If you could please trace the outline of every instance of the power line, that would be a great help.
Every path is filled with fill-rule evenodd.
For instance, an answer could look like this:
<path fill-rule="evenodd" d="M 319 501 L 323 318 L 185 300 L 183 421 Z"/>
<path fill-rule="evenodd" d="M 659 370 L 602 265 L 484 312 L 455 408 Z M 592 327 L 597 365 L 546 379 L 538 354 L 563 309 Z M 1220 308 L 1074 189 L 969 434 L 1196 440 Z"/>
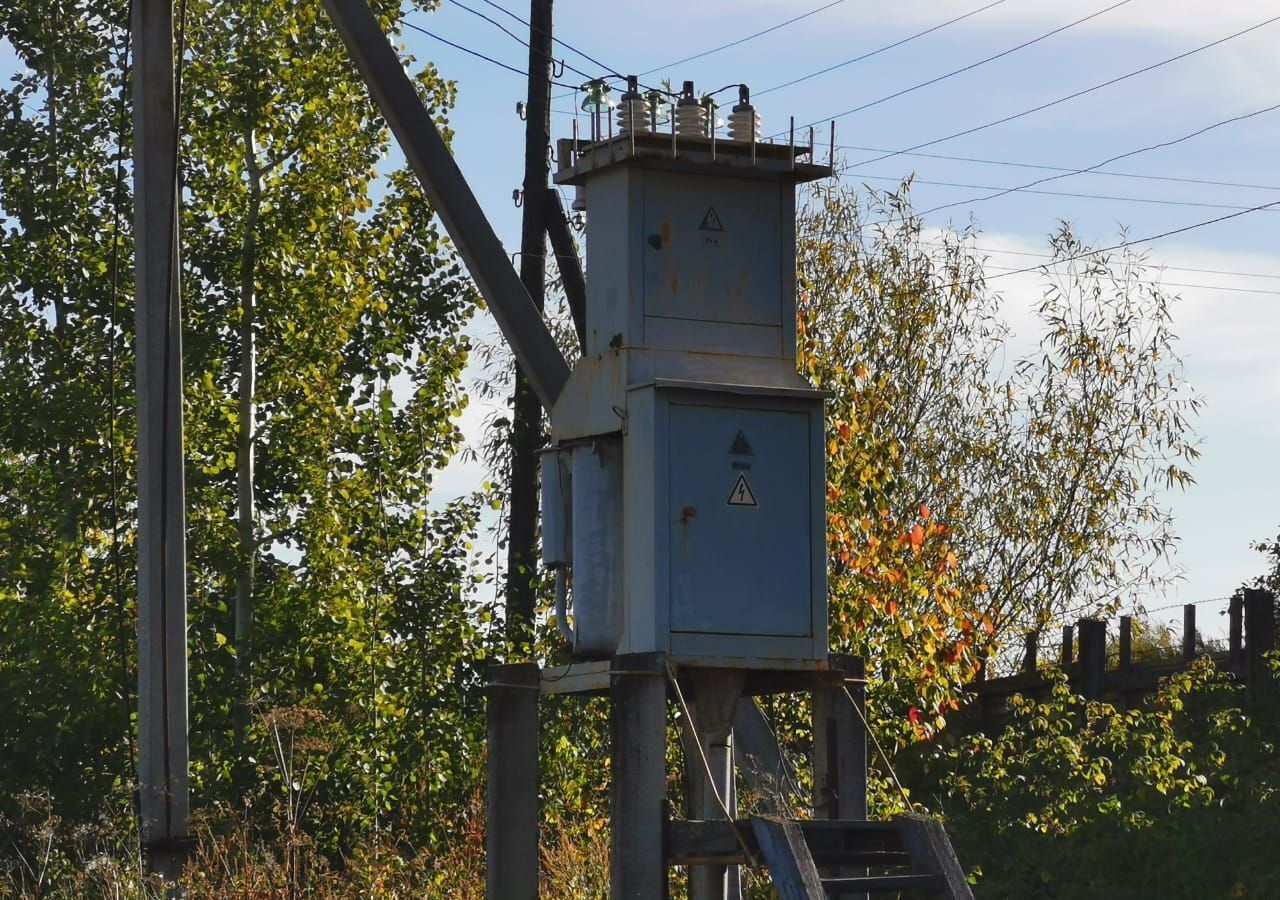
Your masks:
<path fill-rule="evenodd" d="M 1245 272 L 1240 271 L 1191 267 L 1184 267 L 1164 265 L 1160 269 L 1170 271 L 1185 272 L 1201 274 L 1213 274 L 1230 276 L 1280 280 L 1280 274 Z M 1001 254 L 1050 260 L 1054 259 L 1053 254 L 981 246 L 975 245 L 969 245 L 968 249 L 981 253 Z M 939 242 L 921 241 L 923 245 L 941 248 L 948 247 L 945 243 Z"/>
<path fill-rule="evenodd" d="M 1171 282 L 1162 280 L 1161 285 L 1167 287 L 1176 287 L 1238 293 L 1280 296 L 1280 290 L 1275 290 L 1232 287 L 1228 286 Z M 992 268 L 997 271 L 1012 274 L 1016 272 L 1025 272 L 1029 270 L 1002 266 L 991 266 L 983 268 Z M 1051 257 L 1045 265 L 1052 265 L 1053 261 Z M 1042 267 L 1037 266 L 1030 271 L 1037 271 Z"/>
<path fill-rule="evenodd" d="M 749 35 L 721 45 L 656 67 L 641 73 L 641 76 L 652 74 L 659 71 L 696 60 L 742 44 L 754 39 L 773 32 L 841 4 L 846 0 L 836 0 Z M 998 3 L 1006 0 L 997 0 Z"/>
<path fill-rule="evenodd" d="M 524 47 L 529 48 L 529 42 L 512 31 L 490 16 L 479 10 L 467 5 L 459 0 L 451 0 L 455 5 L 467 12 L 491 24 L 518 42 Z M 582 70 L 563 60 L 558 60 L 561 66 L 585 78 L 593 78 L 591 74 Z"/>
<path fill-rule="evenodd" d="M 1106 247 L 1086 251 L 1059 259 L 1060 264 L 1126 248 L 1141 243 L 1148 243 L 1174 236 L 1233 219 L 1252 213 L 1280 206 L 1280 199 L 1196 223 L 1140 238 L 1125 241 Z M 1033 266 L 1002 273 L 989 277 L 988 281 L 1004 277 L 1036 271 L 1040 266 Z M 957 283 L 946 287 L 959 287 L 964 285 Z"/>
<path fill-rule="evenodd" d="M 613 67 L 609 66 L 573 45 L 553 35 L 552 41 L 596 66 L 605 74 L 620 78 L 622 77 Z M 533 27 L 528 20 L 493 0 L 481 0 L 487 5 L 503 13 L 518 22 L 532 29 Z M 583 74 L 579 69 L 573 69 L 573 71 Z M 535 29 L 539 34 L 543 33 L 541 29 Z M 584 77 L 592 77 L 584 74 Z"/>
<path fill-rule="evenodd" d="M 1018 119 L 1086 95 L 1176 62 L 1279 21 L 1280 16 L 1276 16 L 1237 32 L 1211 42 L 1110 79 L 1014 114 L 876 157 L 860 161 L 856 165 L 861 166 L 965 136 Z M 856 110 L 850 110 L 832 117 L 825 117 L 810 124 L 817 124 L 830 118 L 839 118 Z"/>
<path fill-rule="evenodd" d="M 917 213 L 921 217 L 938 210 L 1006 195 L 1010 193 L 1017 193 L 1110 201 L 1126 202 L 1238 210 L 1250 209 L 1245 206 L 1197 201 L 1136 197 L 1132 196 L 1044 190 L 1037 190 L 1022 186 L 1006 188 L 982 185 L 920 179 L 913 179 L 913 184 L 980 190 L 992 190 L 998 193 L 968 201 L 947 204 Z M 901 182 L 900 177 L 855 172 L 847 173 L 854 177 L 882 181 Z"/>
<path fill-rule="evenodd" d="M 1019 186 L 1001 189 L 994 189 L 998 192 L 985 196 L 941 205 L 922 212 L 921 216 L 958 206 L 995 199 L 1016 191 L 1029 192 L 1032 187 L 1052 181 L 1086 173 L 1114 162 L 1154 150 L 1175 145 L 1202 135 L 1212 130 L 1252 118 L 1279 109 L 1280 103 L 1259 110 L 1225 119 L 1195 130 L 1177 138 L 1145 146 L 1113 156 L 1098 163 L 1093 166 L 1043 177 Z M 1146 201 L 1150 202 L 1176 202 L 1174 201 Z M 1194 204 L 1212 206 L 1216 204 Z M 1054 193 L 1052 192 L 1033 192 L 1037 193 Z"/>
<path fill-rule="evenodd" d="M 883 153 L 983 165 L 1079 173 L 1085 170 L 1073 167 L 965 156 L 892 150 L 884 148 L 844 144 L 838 144 L 838 149 L 872 153 Z M 1280 185 L 1271 185 L 1213 180 L 1174 176 L 1166 176 L 1106 170 L 1089 166 L 1088 174 L 1103 176 L 1245 189 L 1280 191 Z"/>
<path fill-rule="evenodd" d="M 1089 21 L 1133 1 L 1131 0 L 1119 0 L 1116 3 L 995 54 L 986 58 L 852 108 L 831 117 L 825 117 L 822 121 L 841 118 L 867 109 L 897 98 L 1000 59 L 1069 29 Z M 775 133 L 772 137 L 777 137 L 780 133 Z M 816 121 L 810 124 L 816 125 Z"/>
<path fill-rule="evenodd" d="M 525 78 L 528 73 L 524 70 L 508 64 L 475 50 L 457 43 L 441 36 L 406 19 L 404 25 L 413 30 L 423 34 L 449 46 Z M 563 87 L 572 87 L 574 86 L 552 80 L 553 84 Z"/>
<path fill-rule="evenodd" d="M 973 16 L 999 5 L 1006 0 L 995 1 L 892 43 L 841 62 L 757 92 L 755 96 L 760 96 L 798 84 L 875 56 Z M 941 77 L 937 81 L 1000 57 L 996 56 Z M 1005 55 L 1051 35 L 1057 32 L 1051 32 L 1032 41 L 1006 51 L 1001 55 Z M 912 88 L 902 93 L 916 89 Z"/>

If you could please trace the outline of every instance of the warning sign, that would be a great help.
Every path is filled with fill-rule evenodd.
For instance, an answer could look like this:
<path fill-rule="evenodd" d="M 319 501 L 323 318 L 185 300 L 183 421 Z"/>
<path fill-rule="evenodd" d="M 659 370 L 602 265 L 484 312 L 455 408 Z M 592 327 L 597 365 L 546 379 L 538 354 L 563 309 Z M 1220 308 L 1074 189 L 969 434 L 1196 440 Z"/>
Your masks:
<path fill-rule="evenodd" d="M 742 455 L 749 456 L 754 455 L 752 448 L 743 431 L 739 429 L 729 451 L 729 455 Z"/>
<path fill-rule="evenodd" d="M 710 206 L 704 216 L 698 230 L 714 232 L 722 232 L 725 230 L 719 216 L 713 206 Z"/>
<path fill-rule="evenodd" d="M 740 473 L 726 504 L 730 506 L 757 508 L 759 504 L 747 480 L 745 473 Z"/>

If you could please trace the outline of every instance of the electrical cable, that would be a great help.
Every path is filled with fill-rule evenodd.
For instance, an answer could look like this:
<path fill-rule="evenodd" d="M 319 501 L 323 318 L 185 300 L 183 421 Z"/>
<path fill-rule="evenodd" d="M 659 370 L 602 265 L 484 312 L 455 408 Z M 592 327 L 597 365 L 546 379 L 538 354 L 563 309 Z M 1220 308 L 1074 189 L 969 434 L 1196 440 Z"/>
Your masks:
<path fill-rule="evenodd" d="M 1139 244 L 1152 242 L 1237 218 L 1252 213 L 1280 206 L 1280 199 L 1221 216 L 1147 236 L 1121 242 L 1105 247 L 1089 250 L 1059 259 L 1059 263 L 1070 262 L 1122 249 Z M 1001 278 L 1038 271 L 1041 266 L 1031 266 L 986 277 L 987 282 Z M 939 290 L 946 290 L 965 286 L 961 281 L 939 286 Z"/>
<path fill-rule="evenodd" d="M 1239 288 L 1229 286 L 1183 283 L 1160 280 L 1161 287 L 1168 287 L 1206 290 L 1236 293 L 1280 296 L 1280 290 L 1274 290 L 1250 288 Z M 997 266 L 987 266 L 999 272 L 1013 273 L 1015 269 L 1011 267 Z M 1052 259 L 1044 265 L 1052 265 Z M 1032 271 L 1037 271 L 1043 266 L 1039 266 Z"/>
<path fill-rule="evenodd" d="M 1069 29 L 1103 15 L 1128 3 L 1133 0 L 1120 0 L 1109 6 L 978 61 L 865 103 L 830 117 L 823 117 L 820 121 L 835 120 L 862 111 L 956 76 L 1007 56 Z M 781 131 L 770 136 L 780 137 Z M 815 125 L 820 123 L 816 121 L 808 124 Z"/>
<path fill-rule="evenodd" d="M 451 0 L 454 4 L 467 12 L 484 20 L 515 40 L 523 46 L 529 49 L 529 42 L 512 31 L 485 13 L 458 0 Z M 593 78 L 591 74 L 579 69 L 563 60 L 557 60 L 563 69 L 567 69 L 585 78 Z"/>
<path fill-rule="evenodd" d="M 407 27 L 440 42 L 525 78 L 529 77 L 528 73 L 524 70 L 508 64 L 475 50 L 443 37 L 406 19 L 402 23 Z M 551 79 L 551 83 L 560 87 L 573 88 L 576 86 Z"/>
<path fill-rule="evenodd" d="M 1163 270 L 1207 274 L 1214 274 L 1231 276 L 1270 279 L 1280 279 L 1280 274 L 1274 273 L 1259 273 L 1230 270 L 1199 268 L 1163 265 L 1159 267 Z M 979 246 L 970 244 L 968 249 L 982 253 L 1001 254 L 1037 258 L 1050 261 L 1054 258 L 1052 254 Z M 941 248 L 946 247 L 946 243 L 922 241 L 923 245 Z"/>
<path fill-rule="evenodd" d="M 749 35 L 707 50 L 655 67 L 639 74 L 643 76 L 679 65 L 697 60 L 713 54 L 742 44 L 754 39 L 778 30 L 786 26 L 802 20 L 841 4 L 846 0 L 836 0 Z M 998 3 L 1006 0 L 997 0 Z"/>
<path fill-rule="evenodd" d="M 1176 138 L 1145 146 L 1110 157 L 1092 166 L 1042 177 L 1022 185 L 1001 189 L 993 189 L 997 192 L 984 196 L 942 205 L 920 212 L 921 216 L 946 209 L 999 198 L 1016 191 L 1023 192 L 1033 192 L 1028 189 L 1045 183 L 1081 174 L 1085 174 L 1114 162 L 1144 153 L 1173 146 L 1202 135 L 1210 131 L 1280 109 L 1280 104 L 1275 104 L 1265 108 L 1228 118 L 1200 128 Z M 1211 206 L 1216 204 L 1193 204 Z M 1162 202 L 1151 200 L 1145 202 Z"/>
<path fill-rule="evenodd" d="M 617 78 L 624 78 L 614 68 L 605 64 L 596 58 L 566 41 L 552 35 L 552 41 L 591 63 L 607 74 Z M 542 34 L 542 29 L 534 29 L 528 20 L 524 18 L 493 0 L 481 0 L 487 5 L 500 11 L 522 24 Z M 572 70 L 581 74 L 580 70 L 573 69 Z"/>
<path fill-rule="evenodd" d="M 808 74 L 753 93 L 758 97 L 798 84 L 867 59 L 888 51 L 1000 5 L 1007 0 L 995 0 L 983 6 L 889 44 Z"/>
<path fill-rule="evenodd" d="M 861 166 L 887 159 L 975 133 L 1010 122 L 1095 92 L 1132 78 L 1163 67 L 1280 21 L 1280 16 L 1275 16 L 1224 37 L 1115 77 L 1014 114 L 869 159 L 859 161 L 854 166 Z M 857 110 L 850 110 L 832 117 L 824 117 L 809 124 L 815 125 L 830 119 L 837 119 Z"/>
<path fill-rule="evenodd" d="M 1101 176 L 1235 188 L 1257 190 L 1280 191 L 1280 185 L 1273 185 L 1212 180 L 1177 176 L 1166 176 L 1096 169 L 1090 168 L 1089 174 Z M 932 153 L 906 152 L 902 151 L 899 155 L 983 165 L 1067 172 L 1080 172 L 1079 168 L 1067 166 L 1057 166 L 1045 164 Z M 846 144 L 837 144 L 837 149 L 874 153 L 896 153 L 890 149 Z M 572 115 L 570 111 L 552 110 L 558 113 Z"/>
<path fill-rule="evenodd" d="M 980 190 L 990 190 L 999 192 L 969 201 L 947 204 L 922 211 L 916 214 L 921 217 L 937 211 L 966 203 L 992 199 L 1014 193 L 1110 201 L 1235 210 L 1242 210 L 1250 208 L 1235 204 L 1226 204 L 1198 201 L 1138 197 L 1123 195 L 1095 194 L 1077 192 L 1038 190 L 1022 186 L 1003 188 L 973 184 L 912 178 L 912 184 Z M 846 173 L 857 178 L 900 183 L 903 179 L 893 176 L 855 172 Z"/>

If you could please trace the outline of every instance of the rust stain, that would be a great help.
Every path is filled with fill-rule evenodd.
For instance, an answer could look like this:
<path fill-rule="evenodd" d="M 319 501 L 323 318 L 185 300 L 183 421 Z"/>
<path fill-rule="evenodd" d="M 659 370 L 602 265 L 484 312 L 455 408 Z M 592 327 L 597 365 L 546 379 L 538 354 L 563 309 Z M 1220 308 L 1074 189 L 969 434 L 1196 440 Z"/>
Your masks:
<path fill-rule="evenodd" d="M 669 282 L 670 290 L 673 296 L 678 292 L 679 284 L 678 277 L 673 273 L 670 277 Z"/>
<path fill-rule="evenodd" d="M 661 224 L 660 229 L 661 239 L 663 247 L 668 246 L 672 240 L 672 227 L 669 221 L 664 220 Z"/>
<path fill-rule="evenodd" d="M 682 510 L 680 523 L 684 526 L 688 525 L 690 520 L 696 517 L 696 508 L 692 506 L 685 506 Z"/>

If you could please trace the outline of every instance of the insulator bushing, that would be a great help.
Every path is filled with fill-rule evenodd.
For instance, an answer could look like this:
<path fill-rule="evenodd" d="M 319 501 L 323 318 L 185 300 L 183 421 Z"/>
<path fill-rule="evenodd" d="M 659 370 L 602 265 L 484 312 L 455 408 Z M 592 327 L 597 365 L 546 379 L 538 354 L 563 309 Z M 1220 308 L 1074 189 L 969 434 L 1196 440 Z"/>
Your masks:
<path fill-rule="evenodd" d="M 761 133 L 760 117 L 752 106 L 748 104 L 741 104 L 734 107 L 728 117 L 729 138 L 734 141 L 751 142 L 758 141 Z"/>
<path fill-rule="evenodd" d="M 617 119 L 620 135 L 626 135 L 632 132 L 639 134 L 650 132 L 650 118 L 648 105 L 644 99 L 640 97 L 631 98 L 624 95 L 617 111 Z"/>
<path fill-rule="evenodd" d="M 705 137 L 707 133 L 706 118 L 706 110 L 696 102 L 690 103 L 681 102 L 676 108 L 676 132 L 681 136 L 688 136 Z"/>

